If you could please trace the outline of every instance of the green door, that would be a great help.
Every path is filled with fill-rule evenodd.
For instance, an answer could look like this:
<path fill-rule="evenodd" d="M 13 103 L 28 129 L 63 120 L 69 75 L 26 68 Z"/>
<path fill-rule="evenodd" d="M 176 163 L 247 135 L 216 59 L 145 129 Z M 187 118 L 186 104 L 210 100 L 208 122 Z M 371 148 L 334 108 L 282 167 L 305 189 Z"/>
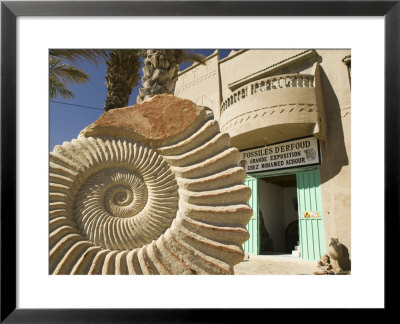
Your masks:
<path fill-rule="evenodd" d="M 258 223 L 258 182 L 256 178 L 249 176 L 245 180 L 245 185 L 249 186 L 252 190 L 252 194 L 248 203 L 253 209 L 253 214 L 246 228 L 250 234 L 250 238 L 243 245 L 243 249 L 245 253 L 252 254 L 259 254 L 259 246 Z"/>
<path fill-rule="evenodd" d="M 299 212 L 299 228 L 300 248 L 301 258 L 305 260 L 319 260 L 326 252 L 324 227 L 323 218 L 322 202 L 320 184 L 320 173 L 319 169 L 314 171 L 301 172 L 296 174 L 297 182 L 298 214 Z"/>

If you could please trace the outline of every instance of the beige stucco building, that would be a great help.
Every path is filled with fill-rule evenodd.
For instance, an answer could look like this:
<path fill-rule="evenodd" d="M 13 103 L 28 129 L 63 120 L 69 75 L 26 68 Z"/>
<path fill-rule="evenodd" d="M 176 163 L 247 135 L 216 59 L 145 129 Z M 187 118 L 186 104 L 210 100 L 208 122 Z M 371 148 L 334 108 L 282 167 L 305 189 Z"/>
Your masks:
<path fill-rule="evenodd" d="M 228 57 L 220 60 L 218 50 L 208 57 L 205 65 L 196 64 L 180 72 L 175 91 L 176 96 L 189 99 L 212 110 L 214 118 L 219 122 L 221 131 L 229 133 L 232 145 L 241 151 L 242 161 L 248 175 L 246 182 L 254 191 L 249 203 L 253 208 L 254 214 L 248 226 L 251 237 L 244 245 L 245 251 L 251 254 L 287 253 L 297 255 L 304 259 L 317 260 L 328 251 L 331 238 L 338 238 L 351 258 L 351 194 L 350 188 L 351 134 L 350 124 L 351 108 L 351 51 L 346 49 L 334 50 L 291 49 L 287 50 L 248 50 L 232 51 Z"/>

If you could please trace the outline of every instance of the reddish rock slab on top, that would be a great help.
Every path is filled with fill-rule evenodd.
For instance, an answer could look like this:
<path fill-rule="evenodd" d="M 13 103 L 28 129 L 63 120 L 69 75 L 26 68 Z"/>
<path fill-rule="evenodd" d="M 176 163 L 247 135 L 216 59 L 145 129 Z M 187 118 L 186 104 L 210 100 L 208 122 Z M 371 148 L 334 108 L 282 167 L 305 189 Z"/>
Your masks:
<path fill-rule="evenodd" d="M 98 132 L 96 130 L 100 128 L 104 131 L 105 128 L 110 128 L 110 135 L 123 131 L 132 131 L 148 139 L 158 140 L 167 138 L 181 132 L 185 129 L 195 120 L 199 113 L 199 108 L 190 100 L 178 98 L 172 95 L 163 94 L 157 95 L 141 103 L 129 107 L 114 109 L 108 111 L 101 115 L 99 119 L 85 129 L 81 134 L 86 136 L 94 135 Z"/>

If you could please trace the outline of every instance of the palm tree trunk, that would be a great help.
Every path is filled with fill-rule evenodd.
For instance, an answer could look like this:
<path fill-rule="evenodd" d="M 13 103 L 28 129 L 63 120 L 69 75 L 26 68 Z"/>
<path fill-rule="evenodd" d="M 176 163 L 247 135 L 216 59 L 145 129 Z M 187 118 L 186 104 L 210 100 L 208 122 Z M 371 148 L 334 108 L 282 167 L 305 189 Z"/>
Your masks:
<path fill-rule="evenodd" d="M 140 62 L 138 52 L 137 50 L 120 49 L 111 51 L 109 57 L 106 62 L 108 67 L 105 84 L 108 90 L 106 97 L 104 108 L 105 111 L 116 108 L 120 108 L 128 106 L 129 97 L 134 87 L 138 84 L 139 76 L 138 71 L 140 67 Z"/>
<path fill-rule="evenodd" d="M 178 77 L 179 67 L 182 55 L 182 50 L 165 49 L 146 50 L 146 57 L 144 61 L 143 75 L 142 80 L 142 85 L 137 98 L 137 104 L 157 94 L 172 94 L 176 82 Z"/>

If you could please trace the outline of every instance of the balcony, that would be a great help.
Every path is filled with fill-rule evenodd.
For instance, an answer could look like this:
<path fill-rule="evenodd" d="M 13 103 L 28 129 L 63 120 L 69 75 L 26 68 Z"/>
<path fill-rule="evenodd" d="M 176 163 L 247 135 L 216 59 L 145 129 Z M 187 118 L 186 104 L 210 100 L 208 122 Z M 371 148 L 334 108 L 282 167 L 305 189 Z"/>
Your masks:
<path fill-rule="evenodd" d="M 221 131 L 230 133 L 231 139 L 231 144 L 241 149 L 264 145 L 265 141 L 273 143 L 303 136 L 314 135 L 320 139 L 324 137 L 321 130 L 321 124 L 323 120 L 322 103 L 319 87 L 319 65 L 315 64 L 315 74 L 286 74 L 269 77 L 248 83 L 231 93 L 223 102 L 221 106 L 221 115 L 220 119 Z"/>

